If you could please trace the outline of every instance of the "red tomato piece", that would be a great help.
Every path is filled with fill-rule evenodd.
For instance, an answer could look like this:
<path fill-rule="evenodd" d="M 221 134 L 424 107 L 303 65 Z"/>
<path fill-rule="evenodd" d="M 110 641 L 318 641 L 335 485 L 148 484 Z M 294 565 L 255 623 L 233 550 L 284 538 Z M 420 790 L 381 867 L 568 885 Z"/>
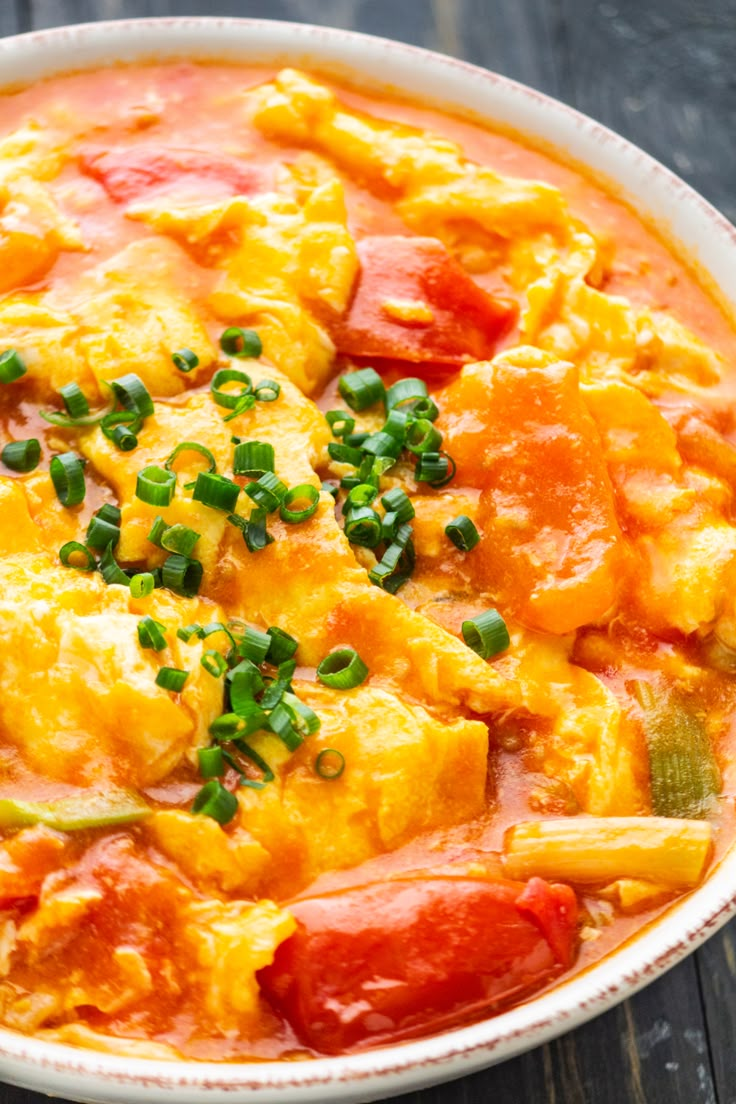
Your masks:
<path fill-rule="evenodd" d="M 338 323 L 332 336 L 339 352 L 353 355 L 458 365 L 492 357 L 499 334 L 509 327 L 516 314 L 516 306 L 493 298 L 479 287 L 437 239 L 425 237 L 372 236 L 361 239 L 357 246 L 361 267 L 353 299 L 346 316 Z"/>
<path fill-rule="evenodd" d="M 298 931 L 279 947 L 273 964 L 258 975 L 265 991 L 306 1045 L 324 1053 L 336 1053 L 361 1043 L 393 1040 L 483 1014 L 527 993 L 555 977 L 572 960 L 577 917 L 576 897 L 568 886 L 550 886 L 539 878 L 525 884 L 468 877 L 406 877 L 294 902 L 289 906 L 298 922 Z"/>
<path fill-rule="evenodd" d="M 127 149 L 87 156 L 82 159 L 82 170 L 99 181 L 113 200 L 120 203 L 130 203 L 159 192 L 183 192 L 210 200 L 235 195 L 248 195 L 267 189 L 272 174 L 269 166 L 248 164 L 233 157 L 193 150 L 140 146 Z"/>

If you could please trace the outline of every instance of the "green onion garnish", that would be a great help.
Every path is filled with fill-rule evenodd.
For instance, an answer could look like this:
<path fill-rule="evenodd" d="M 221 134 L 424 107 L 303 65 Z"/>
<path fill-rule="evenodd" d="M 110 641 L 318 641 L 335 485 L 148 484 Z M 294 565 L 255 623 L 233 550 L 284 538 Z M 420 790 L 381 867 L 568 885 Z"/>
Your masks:
<path fill-rule="evenodd" d="M 126 426 L 121 424 L 114 428 L 110 438 L 117 448 L 124 452 L 128 452 L 134 450 L 138 444 L 138 437 Z"/>
<path fill-rule="evenodd" d="M 0 355 L 0 383 L 5 384 L 13 382 L 25 375 L 28 369 L 16 349 L 11 348 L 7 350 Z"/>
<path fill-rule="evenodd" d="M 503 618 L 495 609 L 489 609 L 483 613 L 462 623 L 461 629 L 465 643 L 483 659 L 487 659 L 507 649 L 510 643 L 510 639 L 507 627 Z"/>
<path fill-rule="evenodd" d="M 231 421 L 246 411 L 252 409 L 255 405 L 256 400 L 254 394 L 245 394 L 239 398 L 229 414 L 222 419 L 226 423 Z"/>
<path fill-rule="evenodd" d="M 121 434 L 116 435 L 118 428 L 123 427 L 131 434 L 135 436 L 139 433 L 143 425 L 143 420 L 140 415 L 132 411 L 114 411 L 103 416 L 99 420 L 100 429 L 105 437 L 117 444 Z"/>
<path fill-rule="evenodd" d="M 59 390 L 63 403 L 70 418 L 75 419 L 89 415 L 90 411 L 88 402 L 85 396 L 76 382 L 71 382 L 62 386 Z"/>
<path fill-rule="evenodd" d="M 298 523 L 309 519 L 317 510 L 320 498 L 320 491 L 311 484 L 302 484 L 288 490 L 281 503 L 280 510 L 280 515 L 283 520 L 290 523 Z M 296 503 L 298 508 L 293 508 Z M 299 507 L 299 503 L 304 504 Z"/>
<path fill-rule="evenodd" d="M 214 649 L 208 649 L 202 655 L 200 661 L 202 667 L 211 675 L 216 678 L 220 677 L 227 671 L 228 667 L 227 663 L 221 653 Z"/>
<path fill-rule="evenodd" d="M 343 514 L 348 514 L 354 508 L 359 507 L 370 506 L 375 499 L 378 493 L 377 489 L 371 484 L 367 483 L 360 483 L 350 490 L 343 505 Z"/>
<path fill-rule="evenodd" d="M 40 443 L 36 438 L 11 442 L 4 447 L 0 456 L 4 465 L 12 471 L 24 473 L 32 471 L 39 465 L 41 451 Z"/>
<path fill-rule="evenodd" d="M 114 556 L 112 547 L 109 543 L 105 548 L 99 562 L 99 569 L 105 581 L 109 585 L 120 585 L 129 587 L 130 583 L 130 579 L 117 563 Z"/>
<path fill-rule="evenodd" d="M 411 422 L 406 435 L 406 447 L 412 452 L 419 455 L 429 452 L 436 452 L 442 443 L 443 435 L 429 419 L 418 419 Z"/>
<path fill-rule="evenodd" d="M 332 688 L 341 689 L 348 689 L 356 687 L 364 682 L 368 675 L 368 668 L 354 649 L 350 648 L 342 648 L 331 653 L 322 660 L 315 671 L 319 681 Z"/>
<path fill-rule="evenodd" d="M 160 546 L 167 551 L 189 557 L 201 535 L 183 524 L 178 523 L 167 527 L 160 540 Z"/>
<path fill-rule="evenodd" d="M 120 538 L 120 526 L 104 520 L 99 514 L 92 517 L 88 526 L 85 540 L 88 546 L 101 551 L 110 544 L 114 549 Z"/>
<path fill-rule="evenodd" d="M 139 642 L 142 648 L 157 651 L 161 651 L 168 645 L 165 636 L 165 626 L 155 620 L 149 616 L 145 616 L 138 623 L 137 630 Z"/>
<path fill-rule="evenodd" d="M 171 354 L 171 358 L 176 368 L 185 373 L 192 371 L 199 365 L 199 358 L 190 348 L 181 348 Z"/>
<path fill-rule="evenodd" d="M 422 379 L 408 377 L 399 380 L 387 389 L 386 396 L 386 406 L 389 411 L 397 407 L 402 407 L 407 403 L 420 399 L 427 398 L 428 394 L 427 385 Z"/>
<path fill-rule="evenodd" d="M 228 356 L 242 358 L 256 358 L 261 356 L 262 350 L 262 342 L 257 332 L 251 329 L 243 329 L 232 325 L 223 332 L 220 338 L 220 347 Z"/>
<path fill-rule="evenodd" d="M 130 591 L 132 597 L 138 599 L 147 597 L 152 593 L 155 588 L 155 578 L 153 574 L 149 572 L 143 572 L 133 576 L 130 580 Z"/>
<path fill-rule="evenodd" d="M 83 463 L 73 452 L 67 452 L 53 457 L 50 463 L 50 474 L 58 499 L 64 507 L 71 507 L 77 505 L 84 500 L 86 492 Z"/>
<path fill-rule="evenodd" d="M 198 749 L 199 770 L 202 777 L 207 779 L 222 776 L 225 771 L 225 761 L 223 756 L 222 749 L 218 746 L 203 748 Z"/>
<path fill-rule="evenodd" d="M 315 760 L 315 771 L 323 780 L 335 780 L 341 777 L 345 769 L 345 759 L 343 755 L 339 750 L 332 748 L 324 748 L 317 756 Z"/>
<path fill-rule="evenodd" d="M 141 418 L 150 417 L 154 412 L 154 406 L 152 398 L 140 377 L 134 373 L 129 373 L 111 382 L 110 386 L 121 405 L 128 411 L 136 414 Z"/>
<path fill-rule="evenodd" d="M 206 506 L 231 513 L 235 509 L 241 488 L 237 483 L 219 474 L 199 471 L 193 491 L 193 500 L 202 502 Z"/>
<path fill-rule="evenodd" d="M 332 442 L 328 444 L 328 453 L 331 459 L 337 462 L 350 464 L 356 467 L 362 462 L 363 455 L 360 449 L 347 445 Z"/>
<path fill-rule="evenodd" d="M 355 427 L 355 419 L 345 411 L 339 410 L 332 410 L 325 413 L 325 418 L 335 438 L 343 438 L 352 433 Z"/>
<path fill-rule="evenodd" d="M 415 469 L 414 477 L 417 482 L 425 482 L 436 489 L 448 484 L 454 477 L 456 469 L 455 463 L 446 452 L 423 452 L 419 457 Z"/>
<path fill-rule="evenodd" d="M 302 744 L 304 737 L 294 725 L 295 716 L 293 710 L 280 701 L 276 706 L 272 708 L 267 721 L 268 728 L 280 738 L 289 751 L 294 751 Z"/>
<path fill-rule="evenodd" d="M 169 667 L 162 667 L 159 671 L 156 677 L 155 682 L 158 686 L 175 693 L 179 693 L 183 688 L 189 676 L 189 672 L 185 670 Z"/>
<path fill-rule="evenodd" d="M 232 820 L 238 809 L 238 802 L 236 797 L 222 785 L 218 779 L 212 779 L 203 786 L 195 797 L 192 806 L 192 812 L 208 816 L 222 824 L 227 824 Z"/>
<path fill-rule="evenodd" d="M 257 665 L 263 663 L 269 651 L 271 644 L 271 637 L 266 633 L 247 625 L 244 635 L 237 645 L 237 654 Z"/>
<path fill-rule="evenodd" d="M 254 393 L 255 399 L 261 402 L 272 402 L 277 400 L 281 392 L 281 386 L 278 382 L 268 379 L 263 379 L 255 386 Z"/>
<path fill-rule="evenodd" d="M 216 472 L 216 461 L 212 452 L 207 448 L 197 442 L 191 441 L 185 441 L 178 444 L 166 460 L 164 466 L 165 470 L 172 471 L 174 462 L 184 452 L 193 452 L 203 457 L 207 461 L 208 467 L 204 470 L 208 473 Z"/>
<path fill-rule="evenodd" d="M 274 541 L 273 536 L 267 532 L 267 512 L 260 508 L 253 508 L 251 512 L 244 533 L 244 539 L 249 551 L 253 552 L 261 550 Z"/>
<path fill-rule="evenodd" d="M 203 575 L 203 565 L 197 560 L 176 553 L 169 556 L 165 561 L 162 567 L 162 583 L 164 587 L 183 597 L 193 597 L 198 593 Z"/>
<path fill-rule="evenodd" d="M 158 547 L 162 547 L 161 541 L 169 527 L 161 516 L 157 516 L 152 524 L 151 528 L 147 536 L 148 541 Z"/>
<path fill-rule="evenodd" d="M 184 642 L 188 643 L 195 637 L 201 639 L 203 636 L 203 628 L 198 624 L 194 623 L 180 628 L 177 631 L 177 637 Z"/>
<path fill-rule="evenodd" d="M 369 577 L 372 582 L 388 592 L 394 594 L 407 582 L 413 572 L 415 561 L 415 554 L 410 527 L 406 525 L 400 527 L 393 541 L 386 550 L 381 560 L 369 573 Z"/>
<path fill-rule="evenodd" d="M 472 520 L 467 515 L 458 515 L 446 525 L 445 532 L 454 545 L 459 549 L 466 552 L 475 547 L 480 542 L 480 535 Z"/>
<path fill-rule="evenodd" d="M 235 410 L 239 400 L 251 395 L 252 391 L 252 381 L 249 375 L 240 369 L 218 369 L 213 377 L 210 386 L 211 393 L 215 402 L 219 405 L 230 410 Z M 227 391 L 222 390 L 223 385 L 234 382 L 244 385 L 239 392 Z"/>
<path fill-rule="evenodd" d="M 263 508 L 269 513 L 275 511 L 281 504 L 287 492 L 287 486 L 271 471 L 266 471 L 257 481 L 245 487 L 245 492 L 258 506 Z"/>
<path fill-rule="evenodd" d="M 369 548 L 374 548 L 382 541 L 382 520 L 379 514 L 371 508 L 361 506 L 352 509 L 346 519 L 344 529 L 345 535 L 350 543 Z"/>
<path fill-rule="evenodd" d="M 82 544 L 76 541 L 69 541 L 62 546 L 59 551 L 59 556 L 61 561 L 64 565 L 79 571 L 86 572 L 90 572 L 95 570 L 97 565 L 94 557 L 90 550 Z"/>
<path fill-rule="evenodd" d="M 370 435 L 363 443 L 362 448 L 364 452 L 377 457 L 390 457 L 393 459 L 398 459 L 403 447 L 403 442 L 390 434 L 382 431 L 379 431 Z"/>
<path fill-rule="evenodd" d="M 266 658 L 272 663 L 277 665 L 292 658 L 296 652 L 298 647 L 298 641 L 288 633 L 276 626 L 272 626 L 267 629 L 267 633 L 270 638 L 270 644 L 268 653 Z"/>
<path fill-rule="evenodd" d="M 156 506 L 169 506 L 174 496 L 176 487 L 176 474 L 155 465 L 149 465 L 137 474 L 136 496 L 145 503 Z"/>
<path fill-rule="evenodd" d="M 386 394 L 382 379 L 373 368 L 364 368 L 344 375 L 340 378 L 338 386 L 339 392 L 350 408 L 355 411 L 361 411 L 380 401 L 384 401 Z"/>
<path fill-rule="evenodd" d="M 407 427 L 410 421 L 409 415 L 405 411 L 398 409 L 390 410 L 387 418 L 382 428 L 382 432 L 396 438 L 403 443 L 407 434 Z"/>
<path fill-rule="evenodd" d="M 336 501 L 338 494 L 339 488 L 337 483 L 331 480 L 324 480 L 321 484 L 321 491 L 330 494 Z"/>
<path fill-rule="evenodd" d="M 399 487 L 393 487 L 382 496 L 381 502 L 386 511 L 394 511 L 399 524 L 403 524 L 411 520 L 415 515 L 415 509 L 408 495 Z"/>
<path fill-rule="evenodd" d="M 236 444 L 233 461 L 233 473 L 253 477 L 257 477 L 267 472 L 275 472 L 275 449 L 270 443 L 257 441 L 247 441 Z"/>
<path fill-rule="evenodd" d="M 291 709 L 294 724 L 299 732 L 304 736 L 313 734 L 321 728 L 321 720 L 314 711 L 292 693 L 287 691 L 283 693 L 282 702 Z"/>
<path fill-rule="evenodd" d="M 110 503 L 105 503 L 97 512 L 96 516 L 102 520 L 110 523 L 114 525 L 120 526 L 121 520 L 121 512 L 120 508 Z"/>
<path fill-rule="evenodd" d="M 344 444 L 356 449 L 361 449 L 364 443 L 370 435 L 370 432 L 366 431 L 349 433 L 344 439 Z"/>
<path fill-rule="evenodd" d="M 387 544 L 392 544 L 397 530 L 399 526 L 397 515 L 394 511 L 387 511 L 384 515 L 382 521 L 382 540 Z"/>

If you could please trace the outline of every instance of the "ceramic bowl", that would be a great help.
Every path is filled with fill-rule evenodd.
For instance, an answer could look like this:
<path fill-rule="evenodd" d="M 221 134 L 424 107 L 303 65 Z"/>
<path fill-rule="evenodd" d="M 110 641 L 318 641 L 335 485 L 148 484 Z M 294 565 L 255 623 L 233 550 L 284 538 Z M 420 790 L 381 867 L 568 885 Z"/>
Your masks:
<path fill-rule="evenodd" d="M 621 137 L 556 101 L 498 75 L 450 58 L 390 41 L 334 29 L 266 21 L 182 18 L 101 23 L 62 28 L 0 40 L 0 73 L 5 84 L 25 83 L 46 75 L 139 59 L 198 58 L 299 65 L 351 75 L 365 87 L 377 87 L 376 81 L 415 100 L 472 113 L 555 147 L 567 159 L 590 168 L 655 222 L 697 262 L 729 303 L 736 303 L 736 229 L 680 179 Z M 489 1020 L 415 1042 L 344 1057 L 282 1063 L 224 1064 L 136 1060 L 48 1043 L 0 1030 L 0 1079 L 75 1100 L 132 1104 L 159 1101 L 171 1104 L 286 1104 L 340 1104 L 376 1100 L 467 1074 L 538 1045 L 594 1017 L 647 984 L 701 944 L 736 911 L 736 850 L 732 850 L 701 887 L 595 966 L 541 996 Z"/>

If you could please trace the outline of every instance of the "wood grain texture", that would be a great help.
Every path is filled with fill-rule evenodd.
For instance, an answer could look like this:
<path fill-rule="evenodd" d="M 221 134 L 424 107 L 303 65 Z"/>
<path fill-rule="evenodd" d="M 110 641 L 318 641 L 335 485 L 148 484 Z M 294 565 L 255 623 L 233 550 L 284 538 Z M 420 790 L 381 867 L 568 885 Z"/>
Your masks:
<path fill-rule="evenodd" d="M 178 14 L 208 14 L 275 18 L 335 25 L 392 37 L 461 56 L 561 98 L 611 126 L 675 169 L 732 218 L 736 217 L 736 72 L 732 64 L 736 39 L 736 0 L 430 0 L 0 0 L 0 34 L 87 20 Z M 399 1104 L 631 1104 L 736 1104 L 736 922 L 711 940 L 702 950 L 631 1000 L 562 1039 L 467 1079 L 400 1098 Z M 0 1084 L 0 1104 L 41 1104 L 47 1098 Z"/>

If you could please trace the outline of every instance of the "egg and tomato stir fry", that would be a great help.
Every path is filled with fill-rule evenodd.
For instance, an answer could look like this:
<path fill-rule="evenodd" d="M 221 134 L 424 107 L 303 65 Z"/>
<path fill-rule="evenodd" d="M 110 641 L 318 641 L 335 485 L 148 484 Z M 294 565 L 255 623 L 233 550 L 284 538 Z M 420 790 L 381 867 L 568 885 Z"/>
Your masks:
<path fill-rule="evenodd" d="M 448 1028 L 508 1007 L 617 945 L 634 927 L 696 884 L 730 840 L 736 549 L 731 500 L 736 469 L 727 323 L 680 263 L 623 206 L 582 178 L 512 140 L 405 105 L 366 100 L 292 69 L 273 74 L 223 66 L 160 65 L 59 78 L 2 99 L 0 155 L 0 412 L 3 440 L 0 486 L 0 1018 L 8 1029 L 128 1055 L 230 1059 L 338 1052 Z"/>

